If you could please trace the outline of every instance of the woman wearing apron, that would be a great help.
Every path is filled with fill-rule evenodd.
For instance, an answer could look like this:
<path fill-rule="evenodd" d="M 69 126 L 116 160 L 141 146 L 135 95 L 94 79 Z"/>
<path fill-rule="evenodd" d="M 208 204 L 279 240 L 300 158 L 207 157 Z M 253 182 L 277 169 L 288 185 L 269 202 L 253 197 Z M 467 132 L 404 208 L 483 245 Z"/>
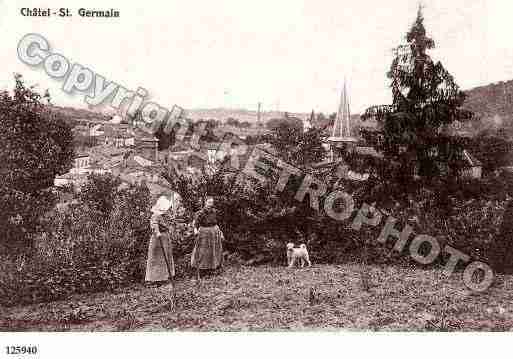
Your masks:
<path fill-rule="evenodd" d="M 217 217 L 217 211 L 214 206 L 214 201 L 213 197 L 207 197 L 204 208 L 197 213 L 193 222 L 193 226 L 195 229 L 196 236 L 195 245 L 191 257 L 191 266 L 196 268 L 196 274 L 198 281 L 200 276 L 200 270 L 213 270 L 221 267 L 223 259 L 222 241 L 224 240 L 224 236 L 218 226 Z"/>
<path fill-rule="evenodd" d="M 172 251 L 172 234 L 170 231 L 171 217 L 168 210 L 172 207 L 172 203 L 165 196 L 161 196 L 151 210 L 152 214 L 150 221 L 152 232 L 149 244 L 148 251 L 145 280 L 148 283 L 154 285 L 161 285 L 172 279 L 168 275 L 175 276 L 175 269 Z"/>

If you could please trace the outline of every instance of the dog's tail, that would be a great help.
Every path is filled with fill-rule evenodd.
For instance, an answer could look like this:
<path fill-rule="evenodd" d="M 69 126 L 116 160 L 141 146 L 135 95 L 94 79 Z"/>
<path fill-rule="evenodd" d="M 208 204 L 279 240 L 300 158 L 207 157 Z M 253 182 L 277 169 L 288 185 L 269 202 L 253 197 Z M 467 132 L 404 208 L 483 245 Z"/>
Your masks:
<path fill-rule="evenodd" d="M 300 246 L 301 249 L 306 249 L 306 246 L 303 242 Z"/>

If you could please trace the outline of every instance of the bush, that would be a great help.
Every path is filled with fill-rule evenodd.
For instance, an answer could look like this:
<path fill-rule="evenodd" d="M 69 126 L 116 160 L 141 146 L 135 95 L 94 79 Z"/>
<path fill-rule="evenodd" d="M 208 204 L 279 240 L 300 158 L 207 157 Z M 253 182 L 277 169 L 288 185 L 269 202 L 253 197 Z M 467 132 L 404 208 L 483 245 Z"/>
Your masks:
<path fill-rule="evenodd" d="M 276 193 L 272 181 L 264 185 L 247 178 L 230 173 L 222 167 L 217 171 L 205 171 L 200 175 L 195 177 L 173 173 L 164 174 L 172 188 L 179 193 L 187 212 L 188 221 L 192 220 L 194 213 L 200 209 L 206 196 L 211 194 L 215 199 L 215 205 L 220 214 L 219 224 L 225 236 L 224 249 L 249 263 L 282 262 L 285 244 L 291 240 L 298 243 L 307 239 L 311 227 L 315 222 L 315 214 L 306 201 L 299 203 L 293 198 L 302 178 L 290 179 L 290 184 L 282 193 Z M 182 242 L 190 250 L 192 239 Z M 176 253 L 180 253 L 182 244 L 178 244 Z"/>
<path fill-rule="evenodd" d="M 509 274 L 513 273 L 513 206 L 513 202 L 509 201 L 506 206 L 500 230 L 497 234 L 493 243 L 489 259 L 495 271 L 501 273 Z"/>
<path fill-rule="evenodd" d="M 500 241 L 499 230 L 506 202 L 499 195 L 469 200 L 450 195 L 447 201 L 453 209 L 449 215 L 441 212 L 435 192 L 424 188 L 404 201 L 383 201 L 376 207 L 386 210 L 380 224 L 375 227 L 365 225 L 358 231 L 351 229 L 351 219 L 339 222 L 311 209 L 307 198 L 301 204 L 293 198 L 303 178 L 292 177 L 284 191 L 275 192 L 273 179 L 265 185 L 234 174 L 222 168 L 216 171 L 205 169 L 199 177 L 168 173 L 166 177 L 171 185 L 181 196 L 186 210 L 183 218 L 178 224 L 173 244 L 177 275 L 181 276 L 188 271 L 194 239 L 189 223 L 207 195 L 214 196 L 220 215 L 220 226 L 225 235 L 224 249 L 229 252 L 229 257 L 251 264 L 271 263 L 285 265 L 285 246 L 286 242 L 307 243 L 313 263 L 336 263 L 358 260 L 374 264 L 395 263 L 408 264 L 412 261 L 406 251 L 399 255 L 392 251 L 393 239 L 382 245 L 377 239 L 388 215 L 398 219 L 397 229 L 401 230 L 405 224 L 410 224 L 416 234 L 427 234 L 442 240 L 442 246 L 447 244 L 469 255 L 474 260 L 489 262 L 497 254 L 503 258 L 506 252 Z M 67 298 L 70 294 L 106 290 L 143 280 L 149 236 L 150 198 L 148 188 L 141 186 L 133 186 L 123 189 L 111 187 L 112 207 L 105 215 L 93 201 L 75 199 L 65 212 L 56 211 L 50 216 L 46 232 L 35 240 L 36 253 L 29 261 L 22 258 L 0 261 L 1 304 L 9 305 Z M 364 202 L 371 203 L 377 198 L 383 197 L 376 186 L 362 187 L 355 186 L 351 189 L 357 210 Z M 445 259 L 441 256 L 434 265 L 443 263 Z M 462 186 L 461 193 L 468 191 Z"/>
<path fill-rule="evenodd" d="M 0 250 L 13 256 L 24 255 L 31 251 L 33 239 L 40 230 L 40 219 L 54 204 L 55 199 L 50 190 L 56 175 L 65 173 L 71 167 L 73 158 L 73 138 L 71 130 L 62 117 L 50 111 L 44 100 L 49 100 L 48 92 L 43 96 L 24 84 L 21 75 L 15 75 L 15 87 L 12 93 L 0 90 L 0 161 L 2 168 L 0 172 L 0 206 L 2 210 L 0 216 Z"/>
<path fill-rule="evenodd" d="M 469 255 L 474 260 L 489 262 L 493 255 L 504 210 L 506 194 L 494 191 L 502 184 L 488 181 L 467 181 L 453 184 L 454 188 L 442 193 L 443 186 L 437 189 L 420 186 L 416 192 L 395 197 L 390 187 L 378 186 L 373 183 L 356 185 L 347 183 L 341 184 L 345 190 L 352 194 L 356 210 L 364 203 L 378 202 L 376 208 L 385 210 L 381 223 L 375 227 L 364 225 L 358 232 L 350 228 L 356 212 L 347 221 L 339 222 L 309 208 L 307 199 L 302 203 L 295 201 L 294 195 L 302 179 L 293 177 L 283 193 L 275 193 L 272 180 L 266 185 L 235 177 L 220 170 L 210 174 L 206 172 L 196 178 L 174 175 L 168 177 L 172 187 L 180 193 L 190 216 L 200 208 L 202 200 L 207 194 L 215 196 L 216 206 L 221 214 L 220 225 L 225 235 L 225 249 L 234 256 L 250 264 L 269 263 L 284 264 L 286 242 L 307 243 L 313 262 L 318 263 L 329 263 L 362 260 L 368 263 L 382 264 L 387 263 L 412 264 L 407 248 L 415 236 L 411 236 L 402 254 L 392 252 L 393 240 L 389 240 L 386 245 L 379 243 L 377 239 L 389 214 L 397 219 L 397 229 L 401 229 L 407 224 L 412 226 L 416 234 L 425 234 L 438 238 L 442 247 L 447 244 Z M 443 254 L 433 265 L 445 264 L 446 258 Z M 190 253 L 192 238 L 184 241 L 188 247 L 184 253 Z"/>
<path fill-rule="evenodd" d="M 80 200 L 105 215 L 109 215 L 112 210 L 117 193 L 117 189 L 121 183 L 120 179 L 109 174 L 90 174 L 87 179 L 87 182 L 82 185 L 79 193 L 78 194 Z"/>
<path fill-rule="evenodd" d="M 112 210 L 106 216 L 88 203 L 79 201 L 69 205 L 65 212 L 55 211 L 52 216 L 48 216 L 47 230 L 35 240 L 35 254 L 28 261 L 21 258 L 1 261 L 3 267 L 0 273 L 0 282 L 2 289 L 0 303 L 5 306 L 55 300 L 66 298 L 72 294 L 108 290 L 143 280 L 144 267 L 150 231 L 149 223 L 150 213 L 149 190 L 145 187 L 131 185 L 128 189 L 116 190 Z"/>

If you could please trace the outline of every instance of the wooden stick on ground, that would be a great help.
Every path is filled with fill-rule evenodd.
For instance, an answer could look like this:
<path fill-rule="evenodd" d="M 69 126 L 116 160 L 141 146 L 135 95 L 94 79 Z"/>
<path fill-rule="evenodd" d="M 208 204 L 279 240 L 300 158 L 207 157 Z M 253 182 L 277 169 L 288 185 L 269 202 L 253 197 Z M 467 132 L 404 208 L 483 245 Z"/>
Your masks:
<path fill-rule="evenodd" d="M 201 255 L 201 251 L 199 255 L 197 252 L 199 251 L 199 231 L 195 233 L 195 242 L 193 254 L 197 257 Z M 199 266 L 201 262 L 201 256 L 196 262 L 196 279 L 197 283 L 196 283 L 199 288 L 200 285 L 200 268 Z M 193 225 L 194 227 L 194 222 Z"/>

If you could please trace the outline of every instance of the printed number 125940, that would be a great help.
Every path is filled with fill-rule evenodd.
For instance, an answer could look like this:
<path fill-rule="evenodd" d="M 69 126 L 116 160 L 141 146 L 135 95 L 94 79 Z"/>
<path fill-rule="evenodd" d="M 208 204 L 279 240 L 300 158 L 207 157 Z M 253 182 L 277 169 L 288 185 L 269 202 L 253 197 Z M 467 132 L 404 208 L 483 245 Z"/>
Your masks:
<path fill-rule="evenodd" d="M 6 354 L 11 355 L 16 355 L 33 354 L 37 354 L 38 350 L 37 346 L 7 346 L 5 347 L 6 351 Z"/>

